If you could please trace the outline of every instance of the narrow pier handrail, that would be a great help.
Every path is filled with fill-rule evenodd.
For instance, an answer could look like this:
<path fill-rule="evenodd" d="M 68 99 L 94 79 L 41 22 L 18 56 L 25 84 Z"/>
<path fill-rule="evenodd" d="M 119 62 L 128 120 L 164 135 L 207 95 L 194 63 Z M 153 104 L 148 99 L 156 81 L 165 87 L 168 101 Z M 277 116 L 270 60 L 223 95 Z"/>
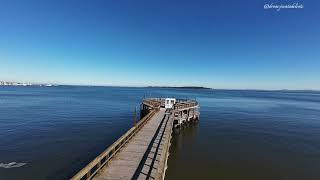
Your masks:
<path fill-rule="evenodd" d="M 159 160 L 160 161 L 159 165 L 160 164 L 157 170 L 156 178 L 154 179 L 160 180 L 164 180 L 165 178 L 165 174 L 167 166 L 167 162 L 169 154 L 169 149 L 171 145 L 172 130 L 173 124 L 173 120 L 171 120 L 169 126 L 169 132 L 166 134 L 170 137 L 166 139 L 168 140 L 167 141 L 164 145 L 163 149 L 165 149 L 164 154 L 163 153 Z M 171 119 L 174 117 L 170 117 Z"/>
<path fill-rule="evenodd" d="M 193 100 L 185 102 L 178 102 L 174 105 L 174 109 L 181 109 L 179 110 L 192 107 L 196 107 L 198 106 L 198 102 Z"/>
<path fill-rule="evenodd" d="M 155 108 L 159 108 L 162 104 L 162 100 L 160 99 L 152 98 L 148 98 L 150 99 L 145 99 L 144 98 L 143 103 L 151 107 Z M 163 102 L 164 104 L 164 99 Z"/>
<path fill-rule="evenodd" d="M 174 109 L 179 109 L 179 110 L 187 108 L 198 107 L 198 102 L 196 100 L 184 99 L 176 99 L 176 102 L 174 106 Z M 155 108 L 159 108 L 161 106 L 165 107 L 164 106 L 165 102 L 165 98 L 148 98 L 143 100 L 143 104 L 144 104 L 150 107 Z"/>
<path fill-rule="evenodd" d="M 114 156 L 137 132 L 141 129 L 146 122 L 148 122 L 159 109 L 153 109 L 133 127 L 130 129 L 115 142 L 110 146 L 103 152 L 92 161 L 85 167 L 75 175 L 71 178 L 71 180 L 90 179 L 96 175 L 102 167 L 104 167 Z"/>

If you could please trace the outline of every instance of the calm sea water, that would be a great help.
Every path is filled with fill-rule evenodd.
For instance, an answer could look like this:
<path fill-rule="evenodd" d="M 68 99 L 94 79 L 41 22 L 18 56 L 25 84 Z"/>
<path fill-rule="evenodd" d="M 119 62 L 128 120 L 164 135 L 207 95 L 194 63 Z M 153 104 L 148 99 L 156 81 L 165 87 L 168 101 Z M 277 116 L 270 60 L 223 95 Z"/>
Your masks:
<path fill-rule="evenodd" d="M 138 88 L 92 87 L 61 86 L 57 87 L 0 87 L 0 179 L 67 179 L 83 167 L 133 125 L 133 109 L 138 106 L 144 96 L 173 96 L 183 98 L 196 98 L 200 103 L 200 122 L 175 131 L 170 154 L 166 179 L 243 179 L 247 180 L 260 179 L 304 179 L 313 180 L 320 179 L 320 92 L 314 92 L 241 91 L 221 90 L 189 90 Z M 17 162 L 7 168 L 11 162 Z M 11 167 L 15 165 L 22 167 Z"/>

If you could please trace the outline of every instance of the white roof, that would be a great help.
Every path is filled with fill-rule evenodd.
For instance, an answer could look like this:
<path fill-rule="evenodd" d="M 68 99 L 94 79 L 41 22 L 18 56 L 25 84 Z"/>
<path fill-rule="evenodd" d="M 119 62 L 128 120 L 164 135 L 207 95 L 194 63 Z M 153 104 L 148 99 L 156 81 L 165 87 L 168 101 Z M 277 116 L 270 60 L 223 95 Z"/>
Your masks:
<path fill-rule="evenodd" d="M 167 100 L 177 100 L 174 98 L 164 98 Z"/>

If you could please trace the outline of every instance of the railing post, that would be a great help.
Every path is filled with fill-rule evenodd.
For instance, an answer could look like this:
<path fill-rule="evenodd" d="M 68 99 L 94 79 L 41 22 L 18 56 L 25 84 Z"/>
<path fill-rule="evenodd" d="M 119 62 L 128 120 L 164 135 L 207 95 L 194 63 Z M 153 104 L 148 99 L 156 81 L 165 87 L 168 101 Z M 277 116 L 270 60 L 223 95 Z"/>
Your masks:
<path fill-rule="evenodd" d="M 137 114 L 136 110 L 137 112 L 137 107 L 135 107 L 134 114 L 134 119 L 133 122 L 134 120 L 133 125 L 134 127 L 136 124 L 136 118 Z"/>
<path fill-rule="evenodd" d="M 89 170 L 86 175 L 86 179 L 89 179 L 91 175 L 91 172 Z"/>

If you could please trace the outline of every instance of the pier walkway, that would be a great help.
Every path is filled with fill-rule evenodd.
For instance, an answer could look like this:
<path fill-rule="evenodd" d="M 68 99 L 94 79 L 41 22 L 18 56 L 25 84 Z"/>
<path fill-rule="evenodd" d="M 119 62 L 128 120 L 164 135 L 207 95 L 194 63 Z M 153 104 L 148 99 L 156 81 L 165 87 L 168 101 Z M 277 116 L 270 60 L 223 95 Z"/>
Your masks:
<path fill-rule="evenodd" d="M 155 155 L 156 151 L 159 151 L 159 147 L 158 145 L 162 135 L 164 133 L 164 129 L 168 121 L 168 117 L 165 116 L 165 109 L 160 109 L 138 133 L 132 139 L 114 158 L 109 164 L 107 168 L 102 169 L 102 171 L 93 179 L 97 180 L 112 179 L 131 179 L 135 176 L 139 179 L 146 179 L 147 176 L 151 177 L 149 171 L 152 163 L 156 159 Z M 149 158 L 145 159 L 144 157 L 147 152 Z M 158 129 L 160 126 L 162 129 L 160 132 Z M 152 173 L 154 179 L 154 174 L 157 173 Z M 150 150 L 150 145 L 152 147 Z"/>
<path fill-rule="evenodd" d="M 187 103 L 181 106 L 181 103 L 176 103 L 178 108 L 164 108 L 164 99 L 148 99 L 144 101 L 142 111 L 147 111 L 146 115 L 133 127 L 108 148 L 74 176 L 72 180 L 88 179 L 101 180 L 118 180 L 137 179 L 142 180 L 149 179 L 164 180 L 169 152 L 172 130 L 174 126 L 174 123 L 185 122 L 198 116 L 194 109 L 198 108 L 198 104 L 193 104 Z M 182 118 L 186 118 L 184 121 L 180 120 Z M 179 109 L 180 108 L 183 110 L 180 113 Z"/>

